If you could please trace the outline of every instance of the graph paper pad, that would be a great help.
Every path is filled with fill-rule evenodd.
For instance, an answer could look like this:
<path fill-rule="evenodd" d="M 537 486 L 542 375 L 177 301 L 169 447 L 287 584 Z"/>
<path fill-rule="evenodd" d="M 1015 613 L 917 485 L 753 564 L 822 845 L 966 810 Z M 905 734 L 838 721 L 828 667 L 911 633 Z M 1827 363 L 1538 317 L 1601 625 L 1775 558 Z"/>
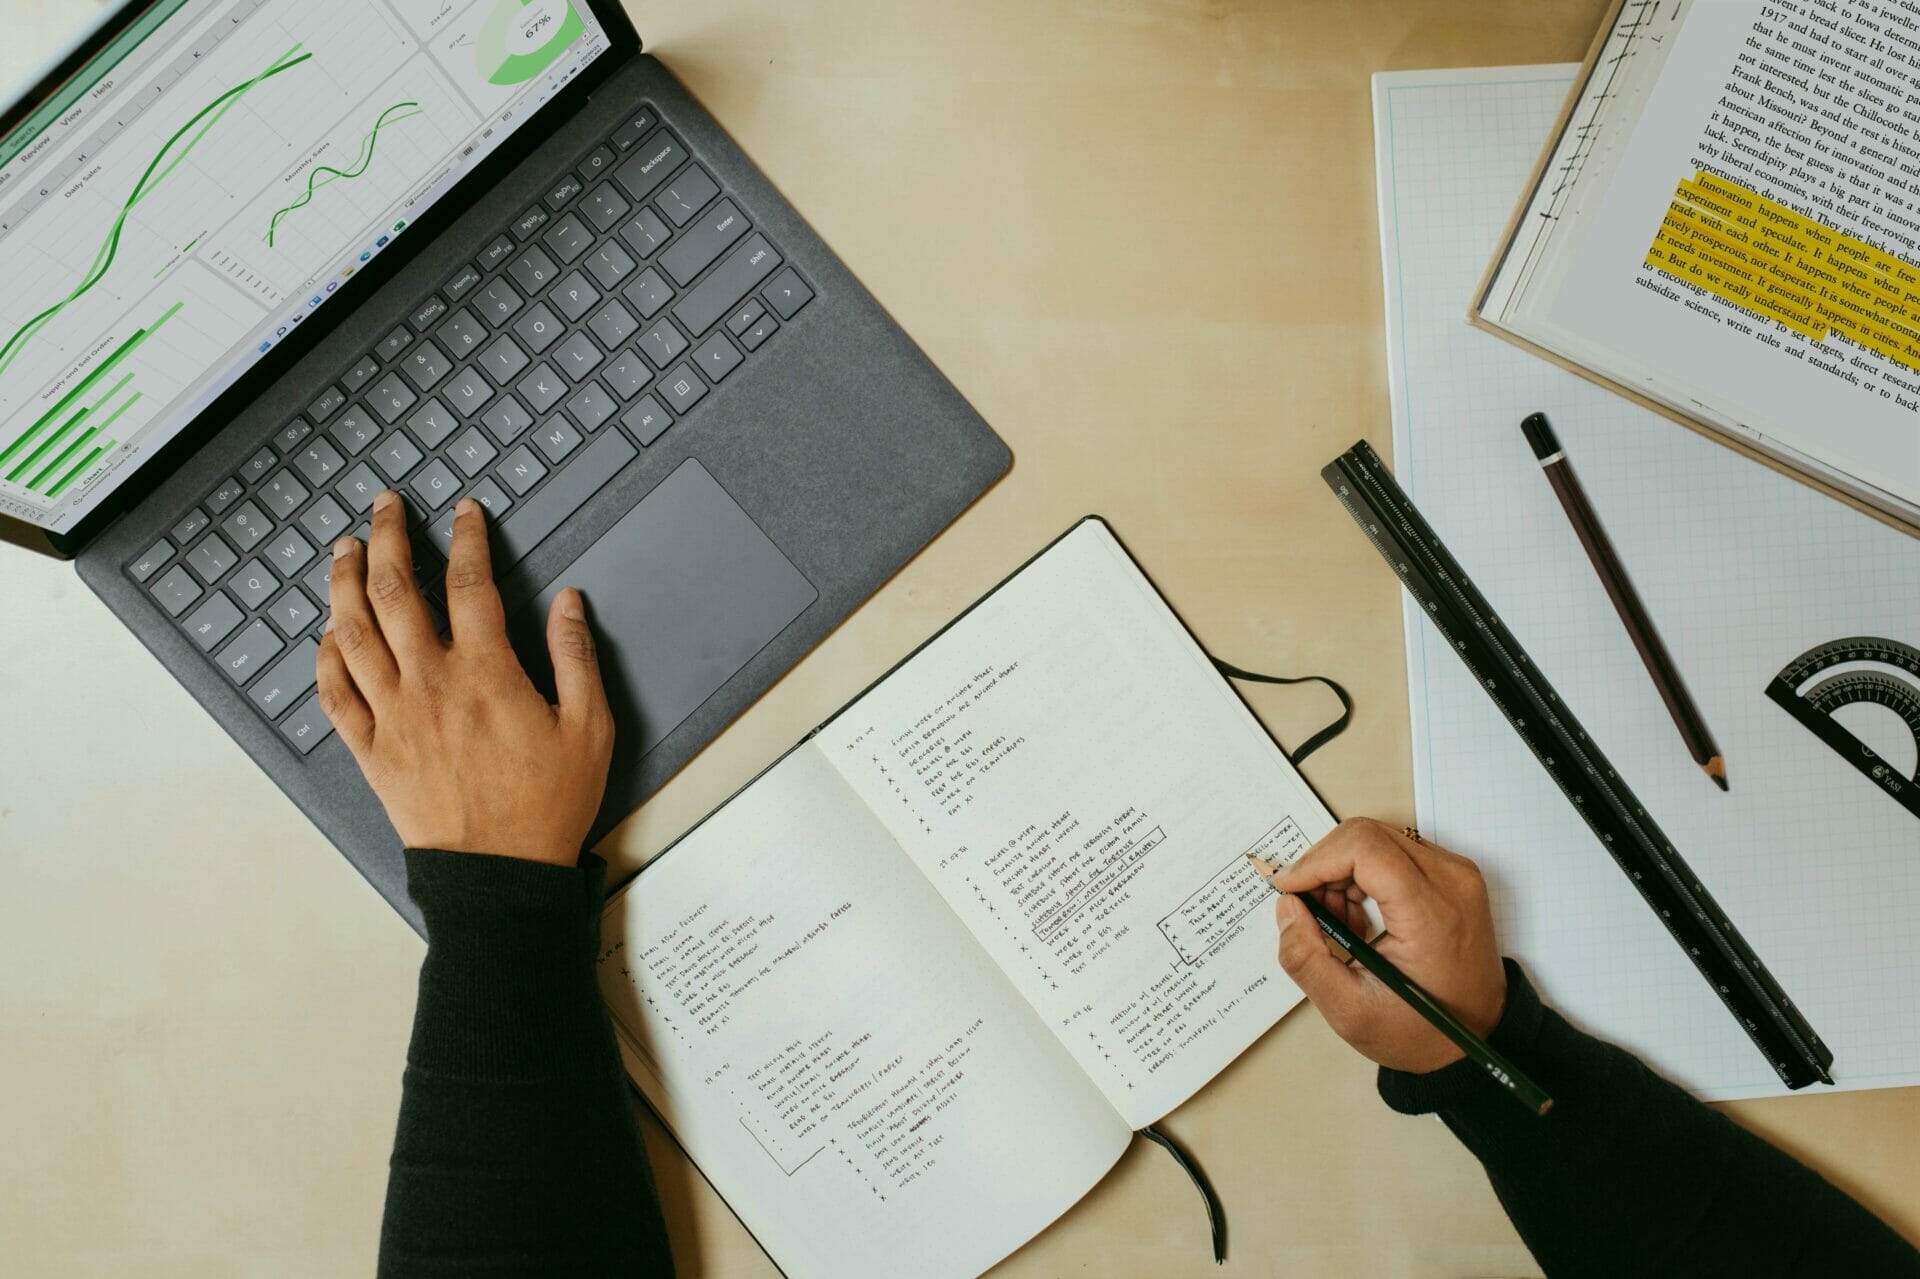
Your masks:
<path fill-rule="evenodd" d="M 1764 696 L 1766 681 L 1801 652 L 1832 639 L 1864 634 L 1920 643 L 1920 543 L 1465 323 L 1469 301 L 1574 78 L 1574 65 L 1377 74 L 1373 83 L 1395 475 L 1576 715 L 1832 1049 L 1839 1086 L 1859 1089 L 1920 1083 L 1920 823 Z M 1503 948 L 1524 963 L 1547 999 L 1583 1028 L 1622 1044 L 1703 1098 L 1724 1099 L 1784 1093 L 1777 1077 L 1491 702 L 1429 624 L 1409 608 L 1406 618 L 1417 818 L 1424 833 L 1478 860 L 1490 883 Z M 1720 795 L 1691 759 L 1519 429 L 1522 416 L 1546 411 L 1727 760 L 1731 794 Z"/>

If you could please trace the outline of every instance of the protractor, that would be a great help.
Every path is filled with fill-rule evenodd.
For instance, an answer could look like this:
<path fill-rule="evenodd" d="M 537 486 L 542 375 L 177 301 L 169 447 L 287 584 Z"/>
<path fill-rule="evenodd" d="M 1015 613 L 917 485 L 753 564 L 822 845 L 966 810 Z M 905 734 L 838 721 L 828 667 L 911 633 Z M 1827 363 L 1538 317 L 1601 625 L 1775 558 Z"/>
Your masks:
<path fill-rule="evenodd" d="M 1767 687 L 1767 695 L 1892 798 L 1920 818 L 1920 648 L 1884 638 L 1861 636 L 1832 641 L 1803 653 L 1787 665 Z"/>

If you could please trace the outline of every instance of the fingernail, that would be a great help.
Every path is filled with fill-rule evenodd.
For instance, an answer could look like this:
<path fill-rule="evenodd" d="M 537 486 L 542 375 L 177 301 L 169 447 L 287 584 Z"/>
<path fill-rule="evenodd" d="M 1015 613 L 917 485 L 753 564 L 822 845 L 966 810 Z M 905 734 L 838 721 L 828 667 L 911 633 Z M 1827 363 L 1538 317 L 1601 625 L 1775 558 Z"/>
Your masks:
<path fill-rule="evenodd" d="M 330 614 L 323 625 L 322 630 L 324 634 L 330 633 L 333 628 L 334 622 L 334 617 Z"/>
<path fill-rule="evenodd" d="M 471 516 L 480 512 L 481 508 L 479 503 L 471 497 L 464 497 L 456 505 L 456 516 Z"/>
<path fill-rule="evenodd" d="M 350 554 L 357 542 L 352 536 L 343 536 L 334 543 L 332 550 L 333 558 L 342 558 Z"/>
<path fill-rule="evenodd" d="M 562 616 L 571 620 L 584 620 L 584 610 L 582 601 L 578 591 L 573 588 L 565 588 L 557 598 L 557 607 Z"/>
<path fill-rule="evenodd" d="M 383 489 L 376 496 L 372 504 L 373 511 L 382 511 L 398 500 L 397 495 L 391 490 Z"/>
<path fill-rule="evenodd" d="M 1279 913 L 1278 922 L 1278 931 L 1282 934 L 1296 921 L 1296 915 L 1290 908 Z"/>

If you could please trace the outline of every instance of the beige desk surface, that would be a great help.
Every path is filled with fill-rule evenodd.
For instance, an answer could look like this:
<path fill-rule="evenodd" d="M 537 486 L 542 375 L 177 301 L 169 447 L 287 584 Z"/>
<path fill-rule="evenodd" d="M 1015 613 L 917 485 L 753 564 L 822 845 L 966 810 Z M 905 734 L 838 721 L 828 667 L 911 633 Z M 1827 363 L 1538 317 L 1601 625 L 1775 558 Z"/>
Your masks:
<path fill-rule="evenodd" d="M 1367 77 L 1378 69 L 1570 60 L 1582 54 L 1602 3 L 1232 3 L 1227 0 L 836 0 L 711 0 L 632 6 L 648 39 L 1013 447 L 1013 473 L 606 843 L 618 866 L 635 866 L 1071 519 L 1103 512 L 1214 652 L 1266 670 L 1334 673 L 1358 695 L 1355 727 L 1306 768 L 1336 813 L 1411 819 L 1405 690 L 1396 588 L 1317 479 L 1318 467 L 1360 435 L 1389 444 Z M 0 1265 L 8 1275 L 344 1275 L 371 1271 L 421 944 L 62 565 L 0 555 Z M 1375 1098 L 1370 1070 L 1307 1009 L 1292 1015 L 1167 1125 L 1203 1158 L 1230 1210 L 1233 1275 L 1516 1275 L 1537 1273 L 1473 1162 L 1435 1121 L 1395 1117 Z M 997 1274 L 1209 1274 L 1203 1214 L 1171 1162 L 1137 1147 L 1099 1188 Z M 1920 1239 L 1920 1089 L 1773 1100 L 1728 1107 Z M 684 1274 L 773 1274 L 736 1221 L 649 1119 L 650 1145 Z M 5 0 L 6 72 L 16 74 L 70 0 Z M 1265 689 L 1252 699 L 1281 740 L 1296 742 L 1329 712 L 1323 693 Z"/>

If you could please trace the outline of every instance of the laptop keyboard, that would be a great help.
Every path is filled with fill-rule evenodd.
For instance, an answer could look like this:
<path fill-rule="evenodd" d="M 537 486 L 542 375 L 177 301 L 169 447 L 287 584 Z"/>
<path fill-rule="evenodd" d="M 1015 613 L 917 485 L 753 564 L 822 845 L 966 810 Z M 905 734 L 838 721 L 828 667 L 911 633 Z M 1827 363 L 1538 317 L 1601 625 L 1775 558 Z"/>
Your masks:
<path fill-rule="evenodd" d="M 470 494 L 489 510 L 496 571 L 505 572 L 560 526 L 611 478 L 700 406 L 812 299 L 813 291 L 735 201 L 651 110 L 642 109 L 581 158 L 574 170 L 509 225 L 287 423 L 125 569 L 299 754 L 308 753 L 332 732 L 313 695 L 315 654 L 326 615 L 331 542 L 350 531 L 365 539 L 373 496 L 389 486 L 405 497 L 414 528 L 415 571 L 444 630 L 440 587 L 457 498 Z"/>

